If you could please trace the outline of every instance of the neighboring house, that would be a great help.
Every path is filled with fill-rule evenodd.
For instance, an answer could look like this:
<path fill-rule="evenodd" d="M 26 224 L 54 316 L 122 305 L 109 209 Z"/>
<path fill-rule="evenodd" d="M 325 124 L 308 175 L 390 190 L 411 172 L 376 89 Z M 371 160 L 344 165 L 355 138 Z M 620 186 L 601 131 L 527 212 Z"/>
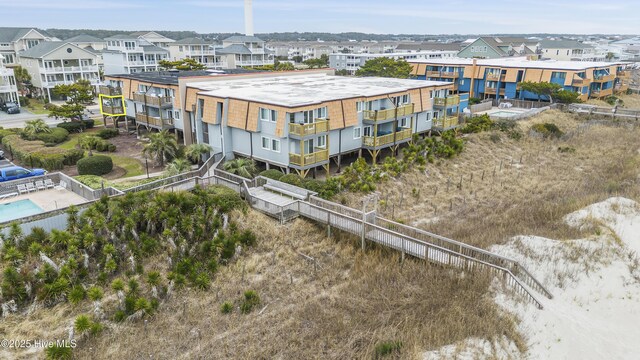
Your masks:
<path fill-rule="evenodd" d="M 216 49 L 216 54 L 220 56 L 221 61 L 225 62 L 228 68 L 233 69 L 237 67 L 248 67 L 270 65 L 274 65 L 274 56 L 272 51 L 265 48 L 265 42 L 254 36 L 240 35 L 242 36 L 233 36 L 223 40 L 222 48 Z"/>
<path fill-rule="evenodd" d="M 537 82 L 549 82 L 559 84 L 566 90 L 578 92 L 582 101 L 591 98 L 602 98 L 615 93 L 626 91 L 629 87 L 630 73 L 627 63 L 617 62 L 592 62 L 578 61 L 532 60 L 525 58 L 469 59 L 454 58 L 450 59 L 421 60 L 409 61 L 413 66 L 413 73 L 418 79 L 431 80 L 448 80 L 454 82 L 454 90 L 461 94 L 469 94 L 469 97 L 484 98 L 500 98 L 538 100 L 538 96 L 520 89 L 519 83 L 524 81 Z"/>
<path fill-rule="evenodd" d="M 179 60 L 187 58 L 193 59 L 206 66 L 213 69 L 223 69 L 227 67 L 226 62 L 222 60 L 220 55 L 216 55 L 216 43 L 212 40 L 208 40 L 197 38 L 187 38 L 169 44 L 170 60 Z"/>
<path fill-rule="evenodd" d="M 410 141 L 413 135 L 458 126 L 458 106 L 452 100 L 446 108 L 436 99 L 447 99 L 451 84 L 441 82 L 422 82 L 414 80 L 370 77 L 362 78 L 335 76 L 332 70 L 316 70 L 222 77 L 195 83 L 186 78 L 185 118 L 195 125 L 196 141 L 209 144 L 217 151 L 223 152 L 227 158 L 243 156 L 265 163 L 267 167 L 277 166 L 287 172 L 294 171 L 303 176 L 322 168 L 328 171 L 331 158 L 340 166 L 342 157 L 348 154 L 361 154 L 367 152 L 375 159 L 383 149 L 396 149 L 399 145 Z"/>
<path fill-rule="evenodd" d="M 542 58 L 565 61 L 606 61 L 606 53 L 597 52 L 594 47 L 574 40 L 542 40 L 540 43 Z"/>
<path fill-rule="evenodd" d="M 39 44 L 39 43 L 52 40 L 50 36 L 43 32 L 32 28 L 24 28 L 0 27 L 0 53 L 4 58 L 5 65 L 10 66 L 18 65 L 17 58 L 17 53 L 26 50 Z"/>
<path fill-rule="evenodd" d="M 338 53 L 329 55 L 329 67 L 338 70 L 347 70 L 352 75 L 369 60 L 380 57 L 386 57 L 394 59 L 403 59 L 408 60 L 425 59 L 448 58 L 456 57 L 458 51 L 420 51 L 422 52 L 392 53 L 370 54 L 344 54 Z"/>
<path fill-rule="evenodd" d="M 64 41 L 71 43 L 91 52 L 95 53 L 97 56 L 97 63 L 101 71 L 104 71 L 104 62 L 102 52 L 106 47 L 106 41 L 97 37 L 84 34 L 83 34 L 67 39 Z"/>
<path fill-rule="evenodd" d="M 31 83 L 38 90 L 38 94 L 46 96 L 50 101 L 52 97 L 51 89 L 60 84 L 72 84 L 80 79 L 90 80 L 91 84 L 97 87 L 100 83 L 99 72 L 97 63 L 98 57 L 95 53 L 68 42 L 64 41 L 47 41 L 39 44 L 27 50 L 18 53 L 20 65 L 28 71 L 31 76 Z"/>
<path fill-rule="evenodd" d="M 103 50 L 104 72 L 106 75 L 113 74 L 120 74 L 135 73 L 149 71 L 157 71 L 159 68 L 158 62 L 161 60 L 169 60 L 169 51 L 165 49 L 152 44 L 148 41 L 137 36 L 122 34 L 105 38 L 107 48 Z"/>
<path fill-rule="evenodd" d="M 7 102 L 11 101 L 17 103 L 19 106 L 19 97 L 16 80 L 14 74 L 14 69 L 6 68 L 4 64 L 4 59 L 2 55 L 0 55 L 0 102 Z"/>
<path fill-rule="evenodd" d="M 168 49 L 170 45 L 176 41 L 176 40 L 168 38 L 153 31 L 146 32 L 142 31 L 143 32 L 135 32 L 130 34 L 130 35 L 146 41 L 151 44 L 164 49 Z"/>
<path fill-rule="evenodd" d="M 538 50 L 538 41 L 524 38 L 506 37 L 480 37 L 465 47 L 458 53 L 458 57 L 465 58 L 471 58 L 488 59 L 506 57 L 535 55 Z"/>
<path fill-rule="evenodd" d="M 293 42 L 272 42 L 266 43 L 266 47 L 273 52 L 275 56 L 285 56 L 291 60 L 295 57 L 302 56 L 302 60 L 315 59 L 319 58 L 323 55 L 328 55 L 333 53 L 354 54 L 381 53 L 392 53 L 398 44 L 397 42 L 386 42 L 364 41 L 359 42 L 351 41 L 342 42 L 322 41 L 295 41 Z"/>
<path fill-rule="evenodd" d="M 203 81 L 209 78 L 247 72 L 246 70 L 207 71 L 172 71 L 146 72 L 106 76 L 104 85 L 100 86 L 99 93 L 106 96 L 102 105 L 104 116 L 119 117 L 123 112 L 129 120 L 135 120 L 137 130 L 139 134 L 141 130 L 151 131 L 168 130 L 175 133 L 180 143 L 191 143 L 191 127 L 189 123 L 185 124 L 183 120 L 184 108 L 184 102 L 179 89 L 179 80 L 187 78 L 193 81 Z M 117 95 L 122 95 L 124 101 L 125 109 L 120 106 L 120 101 L 112 101 Z"/>

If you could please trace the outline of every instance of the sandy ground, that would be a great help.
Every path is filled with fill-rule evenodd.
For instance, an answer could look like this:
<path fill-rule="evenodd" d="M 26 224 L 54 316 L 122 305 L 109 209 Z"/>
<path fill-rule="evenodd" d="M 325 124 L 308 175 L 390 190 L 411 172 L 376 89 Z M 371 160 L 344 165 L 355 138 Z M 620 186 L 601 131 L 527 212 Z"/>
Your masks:
<path fill-rule="evenodd" d="M 533 272 L 554 295 L 554 300 L 540 297 L 546 308 L 540 312 L 531 305 L 516 301 L 502 290 L 497 293 L 496 302 L 506 310 L 515 314 L 520 319 L 519 330 L 527 337 L 528 351 L 525 358 L 534 359 L 637 359 L 640 352 L 640 328 L 636 325 L 640 316 L 640 262 L 637 255 L 640 250 L 640 206 L 637 202 L 624 198 L 611 198 L 568 215 L 564 219 L 570 225 L 590 229 L 594 235 L 587 238 L 570 241 L 562 241 L 534 236 L 518 236 L 505 245 L 494 246 L 491 250 L 517 259 Z M 472 338 L 425 354 L 424 359 L 521 358 L 508 341 L 492 342 L 481 339 Z"/>

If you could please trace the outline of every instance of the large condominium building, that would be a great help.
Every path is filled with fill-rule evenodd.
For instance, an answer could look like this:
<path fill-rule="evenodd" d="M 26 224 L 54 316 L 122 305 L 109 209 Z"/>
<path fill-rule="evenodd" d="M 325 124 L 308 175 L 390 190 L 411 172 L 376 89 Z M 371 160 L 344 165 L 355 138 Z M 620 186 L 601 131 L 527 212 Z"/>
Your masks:
<path fill-rule="evenodd" d="M 383 149 L 397 149 L 398 145 L 411 141 L 412 135 L 458 126 L 458 96 L 449 96 L 450 83 L 383 78 L 358 78 L 334 76 L 332 71 L 325 70 L 226 77 L 200 82 L 191 82 L 186 78 L 185 104 L 186 116 L 195 127 L 195 141 L 207 143 L 230 158 L 237 156 L 248 157 L 264 163 L 269 167 L 278 167 L 288 172 L 294 171 L 303 176 L 319 168 L 329 169 L 330 160 L 334 159 L 339 167 L 343 155 L 354 153 L 361 155 L 364 149 L 375 159 Z"/>
<path fill-rule="evenodd" d="M 147 40 L 139 36 L 122 34 L 109 37 L 104 39 L 106 42 L 106 47 L 103 51 L 104 71 L 105 74 L 112 74 L 135 73 L 149 71 L 157 71 L 159 68 L 158 62 L 161 60 L 169 60 L 169 51 L 163 48 L 153 44 Z"/>
<path fill-rule="evenodd" d="M 170 60 L 179 60 L 187 58 L 193 59 L 209 68 L 216 69 L 222 69 L 227 67 L 227 62 L 222 60 L 222 56 L 216 54 L 216 47 L 219 48 L 213 40 L 209 40 L 197 38 L 186 38 L 169 44 Z"/>
<path fill-rule="evenodd" d="M 85 34 L 81 34 L 65 40 L 67 42 L 71 43 L 88 51 L 95 53 L 97 57 L 97 64 L 100 70 L 104 71 L 104 64 L 102 52 L 106 46 L 106 41 L 97 37 Z"/>
<path fill-rule="evenodd" d="M 483 98 L 500 98 L 538 100 L 538 95 L 521 90 L 519 83 L 527 81 L 534 82 L 549 82 L 559 84 L 566 90 L 578 92 L 582 100 L 590 98 L 601 98 L 617 92 L 626 91 L 629 85 L 630 74 L 626 63 L 614 62 L 552 61 L 532 60 L 525 58 L 502 58 L 485 60 L 453 58 L 449 59 L 422 60 L 410 61 L 413 66 L 413 72 L 419 79 L 430 80 L 444 80 L 453 82 L 453 90 L 458 93 L 467 93 L 470 97 Z"/>
<path fill-rule="evenodd" d="M 237 67 L 246 67 L 270 65 L 274 64 L 274 57 L 273 52 L 265 47 L 265 42 L 254 36 L 241 35 L 243 36 L 233 36 L 223 40 L 221 48 L 216 49 L 216 55 L 220 56 L 221 61 L 225 62 L 228 68 L 233 69 Z"/>
<path fill-rule="evenodd" d="M 368 54 L 347 54 L 337 53 L 329 55 L 329 66 L 337 70 L 345 70 L 352 75 L 369 60 L 380 57 L 386 57 L 394 59 L 414 60 L 421 59 L 434 59 L 451 58 L 456 57 L 458 51 L 423 51 L 419 52 L 388 53 Z"/>
<path fill-rule="evenodd" d="M 4 60 L 2 55 L 0 55 L 0 102 L 9 102 L 9 101 L 17 103 L 19 106 L 19 97 L 16 80 L 14 74 L 14 69 L 6 68 L 4 64 Z"/>
<path fill-rule="evenodd" d="M 39 44 L 19 53 L 19 63 L 30 73 L 32 85 L 37 89 L 40 95 L 44 95 L 51 101 L 52 95 L 51 89 L 60 84 L 71 84 L 81 79 L 90 81 L 93 85 L 97 86 L 100 82 L 98 67 L 98 57 L 95 52 L 87 50 L 68 42 L 60 41 L 47 41 Z"/>
<path fill-rule="evenodd" d="M 35 46 L 42 42 L 52 40 L 49 36 L 42 32 L 32 28 L 24 28 L 0 27 L 0 55 L 3 56 L 5 65 L 10 66 L 18 65 L 18 58 L 17 54 L 22 51 L 26 50 Z"/>
<path fill-rule="evenodd" d="M 364 149 L 375 159 L 383 149 L 393 149 L 411 140 L 413 134 L 446 130 L 458 126 L 458 114 L 466 100 L 465 96 L 451 95 L 452 83 L 382 78 L 357 78 L 334 76 L 332 70 L 315 70 L 284 72 L 250 72 L 238 69 L 215 72 L 171 72 L 128 74 L 106 77 L 107 86 L 101 87 L 101 93 L 110 97 L 122 95 L 125 100 L 126 110 L 118 104 L 114 109 L 110 98 L 104 98 L 103 113 L 116 115 L 125 112 L 127 117 L 136 120 L 138 128 L 154 131 L 165 129 L 175 132 L 179 140 L 185 144 L 206 143 L 229 158 L 245 156 L 288 171 L 295 171 L 304 176 L 318 168 L 329 169 L 329 159 L 334 159 L 340 167 L 342 155 L 353 153 L 361 155 Z"/>

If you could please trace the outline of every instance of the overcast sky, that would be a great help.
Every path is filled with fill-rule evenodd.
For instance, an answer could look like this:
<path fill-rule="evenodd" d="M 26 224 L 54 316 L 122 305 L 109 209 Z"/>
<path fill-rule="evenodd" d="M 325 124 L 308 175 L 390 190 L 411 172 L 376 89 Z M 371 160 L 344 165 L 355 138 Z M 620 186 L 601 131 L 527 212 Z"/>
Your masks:
<path fill-rule="evenodd" d="M 537 33 L 610 33 L 633 34 L 640 33 L 640 0 L 599 1 L 589 0 L 447 0 L 443 1 L 417 0 L 254 0 L 254 27 L 256 33 L 293 31 L 391 33 L 436 34 Z M 12 26 L 50 28 L 74 28 L 141 30 L 193 30 L 201 33 L 224 32 L 244 32 L 243 17 L 243 0 L 183 0 L 179 1 L 157 0 L 0 0 L 0 26 Z"/>

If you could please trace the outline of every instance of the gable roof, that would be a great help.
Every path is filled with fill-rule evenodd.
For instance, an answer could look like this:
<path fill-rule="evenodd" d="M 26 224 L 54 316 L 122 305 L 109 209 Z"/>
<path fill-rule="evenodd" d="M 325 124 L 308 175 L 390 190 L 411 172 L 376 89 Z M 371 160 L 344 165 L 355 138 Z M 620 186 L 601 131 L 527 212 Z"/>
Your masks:
<path fill-rule="evenodd" d="M 232 36 L 223 40 L 223 42 L 243 42 L 241 43 L 250 42 L 264 42 L 264 41 L 255 36 L 249 36 L 241 35 L 239 36 Z"/>
<path fill-rule="evenodd" d="M 172 44 L 183 45 L 211 45 L 215 44 L 214 40 L 195 38 L 191 37 L 191 38 L 182 39 L 175 42 Z"/>
<path fill-rule="evenodd" d="M 170 42 L 174 42 L 176 40 L 167 37 L 158 33 L 154 31 L 137 31 L 139 32 L 134 32 L 129 35 L 133 36 L 147 39 L 146 38 L 146 36 L 149 36 L 157 38 L 161 38 L 166 40 Z"/>
<path fill-rule="evenodd" d="M 137 40 L 138 38 L 137 36 L 133 36 L 129 34 L 115 34 L 117 35 L 110 36 L 105 38 L 104 40 Z"/>
<path fill-rule="evenodd" d="M 98 42 L 103 43 L 106 41 L 102 39 L 91 35 L 85 34 L 81 34 L 70 38 L 65 40 L 65 41 L 73 43 L 94 43 Z"/>
<path fill-rule="evenodd" d="M 39 31 L 34 28 L 29 28 L 7 27 L 0 27 L 0 42 L 14 42 L 18 40 L 26 35 L 31 31 L 35 31 L 44 36 L 48 36 L 43 32 Z"/>
<path fill-rule="evenodd" d="M 590 46 L 574 40 L 544 40 L 540 42 L 543 49 L 547 48 L 548 49 L 582 49 L 593 48 Z"/>
<path fill-rule="evenodd" d="M 228 46 L 221 49 L 217 49 L 216 52 L 218 54 L 234 54 L 247 55 L 251 55 L 252 53 L 245 45 L 237 44 L 233 44 Z"/>
<path fill-rule="evenodd" d="M 70 46 L 94 56 L 96 55 L 93 52 L 83 49 L 71 43 L 64 41 L 45 41 L 47 42 L 42 42 L 37 45 L 30 48 L 24 51 L 18 53 L 19 57 L 30 58 L 41 58 L 63 46 Z"/>

